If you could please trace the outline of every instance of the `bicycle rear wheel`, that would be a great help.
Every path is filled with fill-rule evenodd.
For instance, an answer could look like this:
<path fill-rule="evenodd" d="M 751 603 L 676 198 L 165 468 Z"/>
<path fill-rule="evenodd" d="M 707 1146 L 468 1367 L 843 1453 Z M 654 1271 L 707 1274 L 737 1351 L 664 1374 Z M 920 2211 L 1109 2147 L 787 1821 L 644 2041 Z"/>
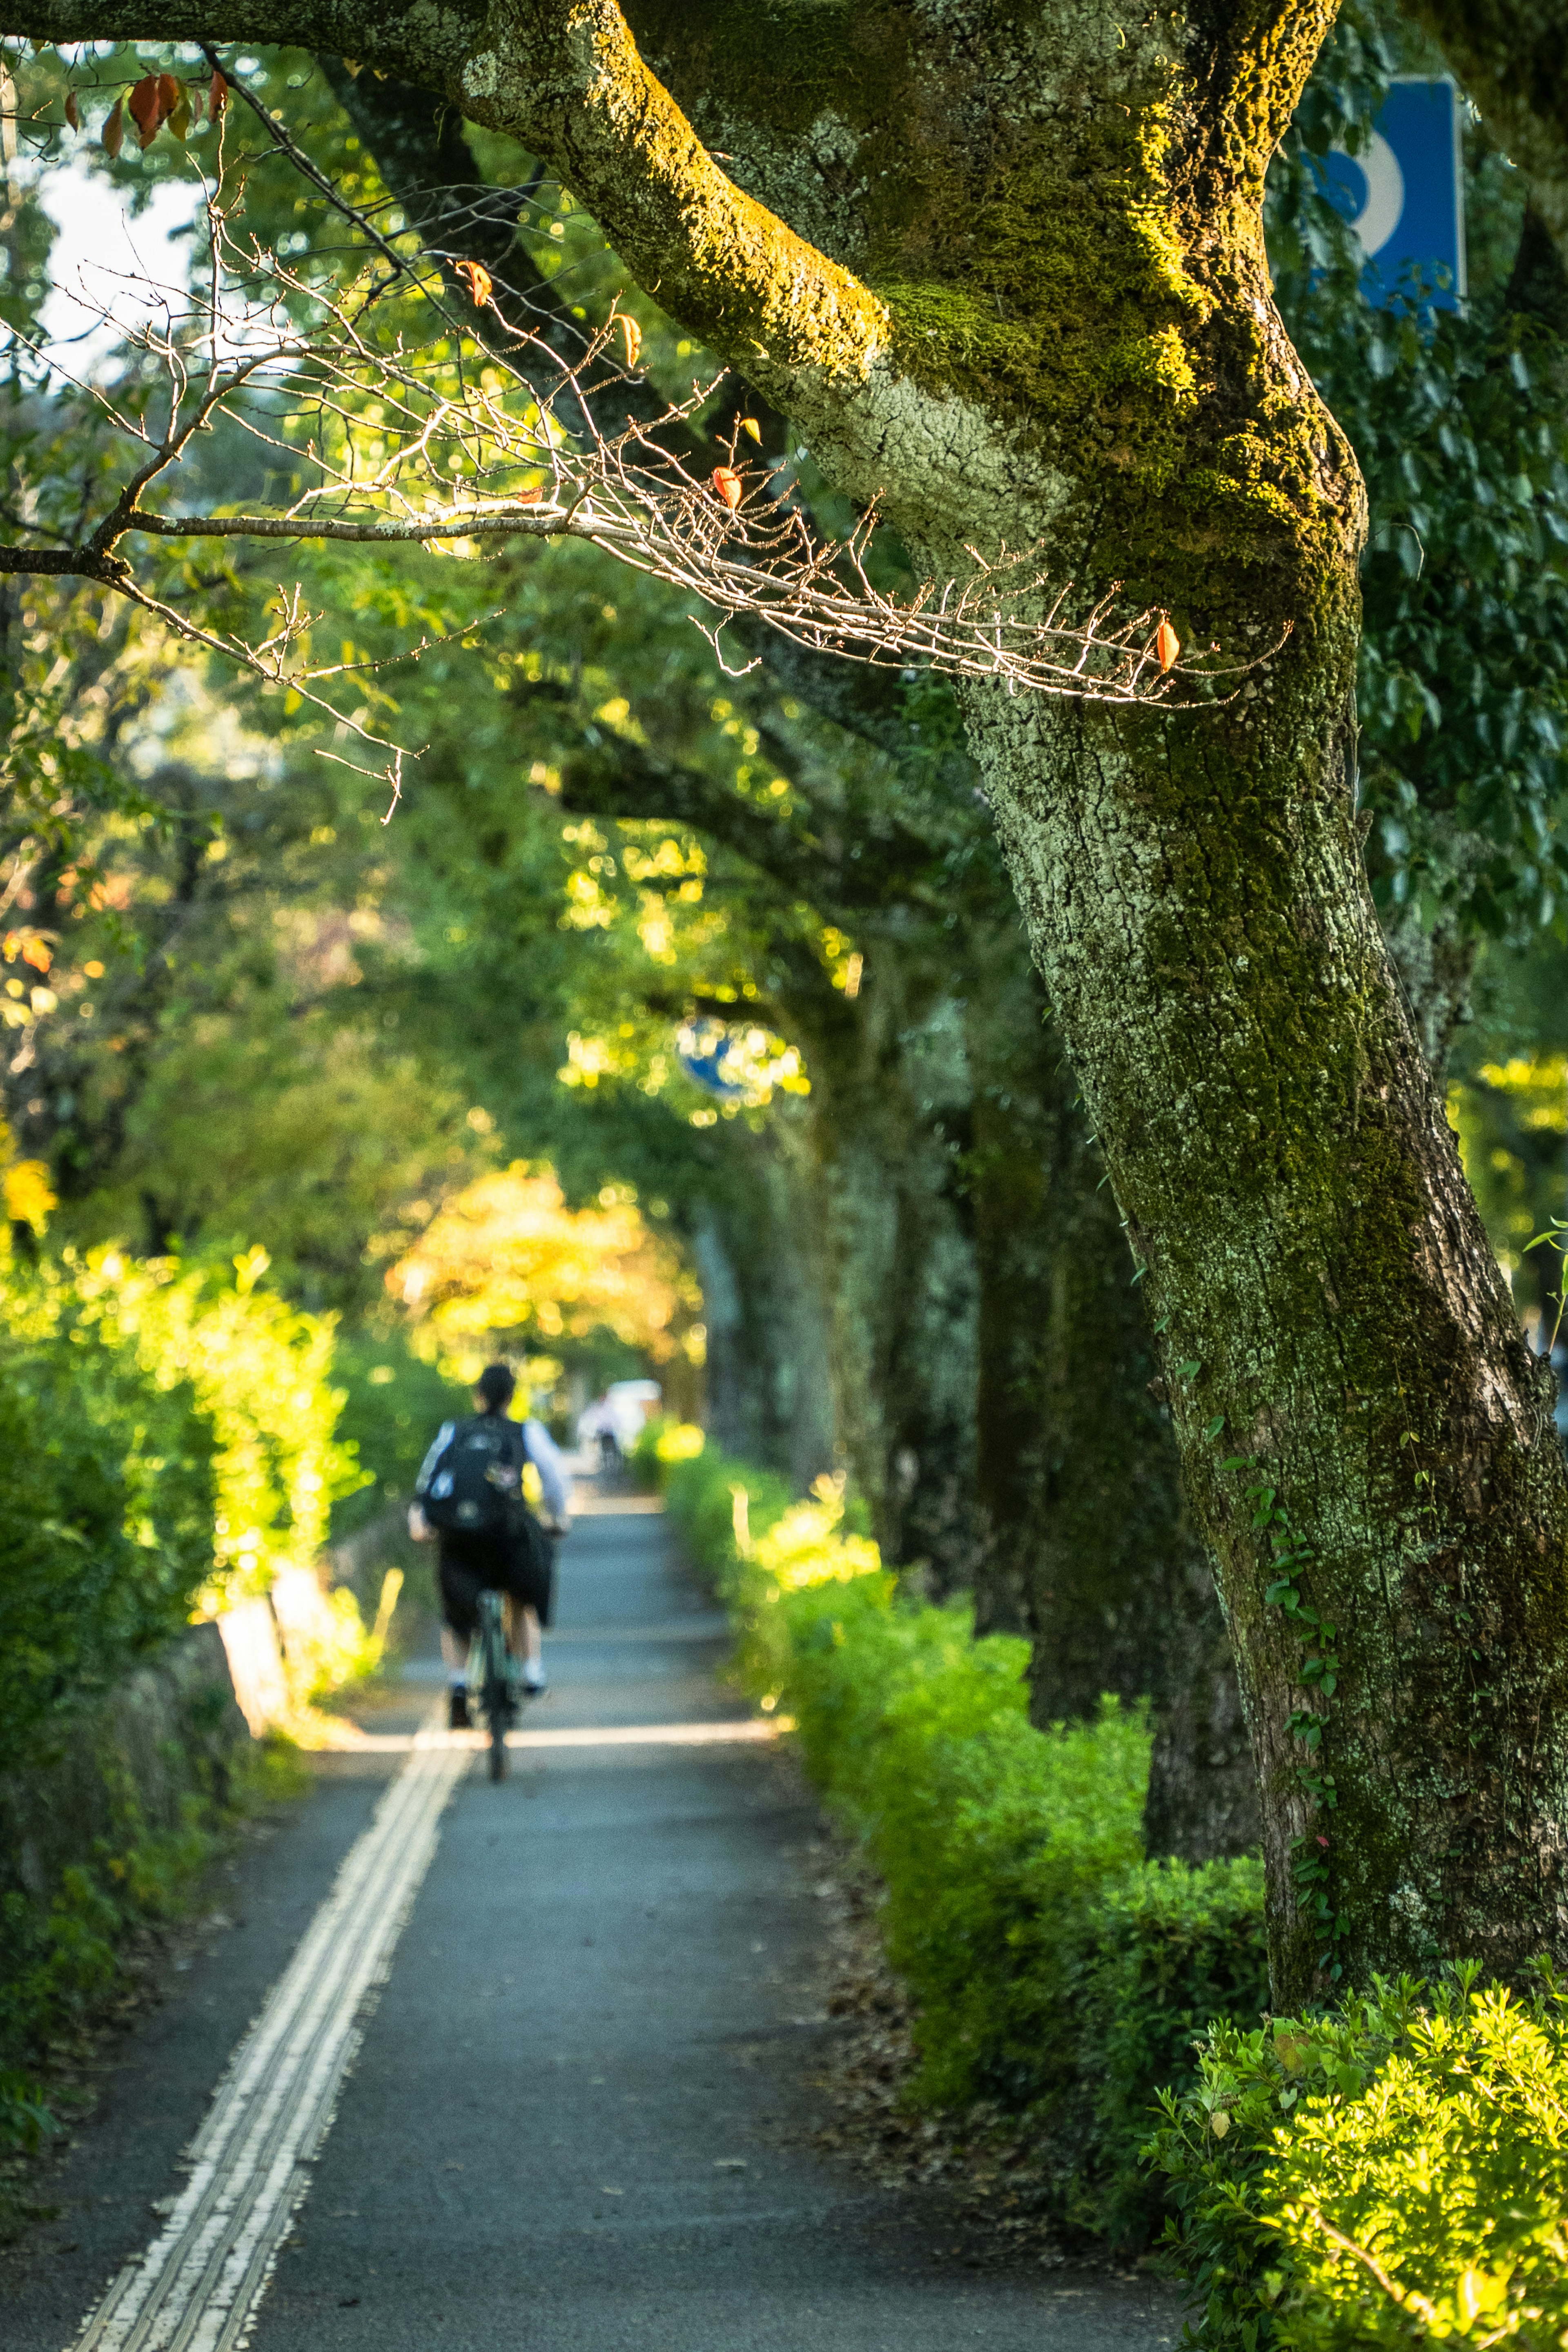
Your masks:
<path fill-rule="evenodd" d="M 483 1702 L 489 1738 L 488 1770 L 490 1780 L 497 1783 L 505 1778 L 508 1767 L 506 1735 L 512 1713 L 508 1654 L 499 1623 L 489 1628 L 486 1647 Z"/>

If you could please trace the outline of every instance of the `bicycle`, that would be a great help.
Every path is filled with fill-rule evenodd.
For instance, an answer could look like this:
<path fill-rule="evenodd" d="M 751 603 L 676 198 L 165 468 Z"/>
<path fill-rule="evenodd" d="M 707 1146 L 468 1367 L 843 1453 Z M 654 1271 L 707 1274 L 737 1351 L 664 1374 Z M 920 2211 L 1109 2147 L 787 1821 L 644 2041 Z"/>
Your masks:
<path fill-rule="evenodd" d="M 489 1777 L 493 1783 L 502 1780 L 507 1771 L 506 1734 L 521 1710 L 516 1664 L 506 1644 L 501 1594 L 488 1589 L 477 1597 L 478 1625 L 471 1640 L 468 1672 L 468 1689 L 489 1737 Z"/>

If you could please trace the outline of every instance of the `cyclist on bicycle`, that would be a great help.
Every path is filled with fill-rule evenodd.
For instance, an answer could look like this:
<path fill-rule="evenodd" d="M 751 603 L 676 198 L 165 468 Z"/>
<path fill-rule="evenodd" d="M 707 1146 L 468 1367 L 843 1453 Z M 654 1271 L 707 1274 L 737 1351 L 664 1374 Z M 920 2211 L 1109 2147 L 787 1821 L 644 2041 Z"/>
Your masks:
<path fill-rule="evenodd" d="M 479 1593 L 498 1590 L 505 1598 L 507 1642 L 527 1691 L 538 1696 L 547 1688 L 542 1658 L 542 1627 L 549 1622 L 553 1564 L 552 1536 L 568 1531 L 572 1489 L 563 1460 L 542 1424 L 531 1419 L 520 1423 L 507 1415 L 516 1385 L 510 1369 L 498 1362 L 484 1370 L 476 1387 L 473 1420 L 443 1424 L 420 1469 L 409 1529 L 420 1540 L 439 1537 L 438 1574 L 443 1607 L 443 1651 L 450 1675 L 449 1718 L 451 1728 L 468 1727 L 467 1658 L 477 1623 Z M 546 1524 L 542 1527 L 524 1501 L 524 1472 L 530 1464 L 537 1473 Z"/>

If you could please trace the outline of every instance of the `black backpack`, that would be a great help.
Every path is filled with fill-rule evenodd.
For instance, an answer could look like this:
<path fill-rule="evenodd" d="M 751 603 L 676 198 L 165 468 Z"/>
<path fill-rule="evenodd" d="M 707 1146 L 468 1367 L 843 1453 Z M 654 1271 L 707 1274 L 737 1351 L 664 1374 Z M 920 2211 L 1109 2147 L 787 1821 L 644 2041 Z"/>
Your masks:
<path fill-rule="evenodd" d="M 521 1426 L 501 1415 L 485 1415 L 460 1422 L 435 1463 L 419 1500 L 427 1523 L 438 1530 L 457 1530 L 499 1534 L 517 1529 L 525 1513 L 521 1493 L 521 1473 L 525 1452 Z"/>

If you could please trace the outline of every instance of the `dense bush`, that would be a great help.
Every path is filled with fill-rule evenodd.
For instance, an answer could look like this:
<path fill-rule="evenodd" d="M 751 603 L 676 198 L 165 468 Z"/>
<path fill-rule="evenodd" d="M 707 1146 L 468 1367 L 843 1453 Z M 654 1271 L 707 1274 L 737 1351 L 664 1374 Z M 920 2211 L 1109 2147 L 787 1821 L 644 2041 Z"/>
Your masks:
<path fill-rule="evenodd" d="M 353 1452 L 334 1433 L 342 1394 L 331 1386 L 333 1320 L 301 1313 L 260 1286 L 264 1253 L 221 1264 L 141 1263 L 107 1251 L 0 1272 L 0 1454 L 7 1467 L 0 1496 L 0 1771 L 26 1758 L 48 1718 L 106 1685 L 142 1654 L 177 1632 L 193 1612 L 268 1587 L 280 1567 L 310 1567 L 324 1542 L 332 1499 L 363 1482 Z"/>
<path fill-rule="evenodd" d="M 706 1450 L 693 1456 L 656 1437 L 642 1450 L 693 1553 L 736 1615 L 742 1675 L 762 1704 L 795 1719 L 808 1769 L 833 1811 L 858 1835 L 887 1888 L 884 1926 L 889 1954 L 919 2000 L 920 2096 L 952 2105 L 985 2100 L 1029 2116 L 1063 2221 L 1130 2247 L 1145 2243 L 1160 2221 L 1161 2192 L 1137 2160 L 1163 2085 L 1194 2080 L 1193 2039 L 1216 2012 L 1254 2022 L 1267 2001 L 1260 1867 L 1246 1862 L 1193 1869 L 1143 1863 L 1141 1825 L 1150 1743 L 1142 1713 L 1107 1702 L 1098 1720 L 1042 1733 L 1027 1721 L 1024 1643 L 1004 1636 L 973 1641 L 967 1609 L 910 1604 L 868 1540 L 843 1532 L 838 1491 L 825 1480 L 806 1502 L 792 1502 L 782 1481 Z"/>
<path fill-rule="evenodd" d="M 1350 2347 L 1505 2342 L 1536 2352 L 1568 2342 L 1568 2003 L 1548 1974 L 1533 1999 L 1521 2001 L 1464 1967 L 1434 1990 L 1406 1979 L 1318 2019 L 1273 2020 L 1265 2031 L 1215 2024 L 1194 2087 L 1171 2099 L 1153 2147 L 1175 2210 L 1170 2230 L 1184 2271 L 1204 2296 L 1203 2343 L 1220 2352 L 1350 2352 Z"/>
<path fill-rule="evenodd" d="M 886 1942 L 920 2005 L 918 2095 L 954 2105 L 984 2098 L 1024 2113 L 1037 2136 L 1060 2219 L 1127 2248 L 1147 2244 L 1167 2215 L 1167 2247 L 1203 2309 L 1199 2341 L 1212 2352 L 1313 2352 L 1507 2340 L 1531 2352 L 1568 2345 L 1568 2001 L 1550 1978 L 1523 2003 L 1462 1968 L 1434 1991 L 1406 1981 L 1316 2019 L 1263 2021 L 1268 1996 L 1260 1865 L 1247 1861 L 1193 1869 L 1143 1863 L 1139 1833 L 1147 1746 L 1141 1717 L 1107 1703 L 1099 1721 L 1040 1733 L 1026 1718 L 1021 1642 L 972 1638 L 965 1611 L 909 1605 L 867 1541 L 843 1534 L 832 1485 L 793 1505 L 775 1478 L 661 1439 L 644 1450 L 694 1553 L 736 1614 L 742 1676 L 762 1702 L 795 1718 L 808 1769 L 884 1878 Z"/>
<path fill-rule="evenodd" d="M 188 1382 L 215 1432 L 214 1580 L 209 1606 L 265 1591 L 279 1569 L 313 1565 L 328 1538 L 332 1502 L 365 1484 L 365 1475 L 335 1432 L 344 1395 L 331 1382 L 337 1318 L 300 1310 L 263 1286 L 267 1252 L 254 1249 L 230 1260 L 136 1262 L 111 1249 L 78 1261 L 70 1255 L 41 1280 L 65 1310 L 92 1320 L 112 1344 L 128 1347 L 161 1383 Z"/>
<path fill-rule="evenodd" d="M 47 1314 L 16 1314 L 17 1328 L 0 1328 L 0 1456 L 7 1465 L 0 1488 L 0 1772 L 13 1768 L 34 1749 L 50 1717 L 114 1679 L 132 1660 L 178 1632 L 213 1564 L 214 1436 L 187 1381 L 159 1382 L 127 1348 L 114 1346 L 73 1305 L 56 1300 Z"/>

